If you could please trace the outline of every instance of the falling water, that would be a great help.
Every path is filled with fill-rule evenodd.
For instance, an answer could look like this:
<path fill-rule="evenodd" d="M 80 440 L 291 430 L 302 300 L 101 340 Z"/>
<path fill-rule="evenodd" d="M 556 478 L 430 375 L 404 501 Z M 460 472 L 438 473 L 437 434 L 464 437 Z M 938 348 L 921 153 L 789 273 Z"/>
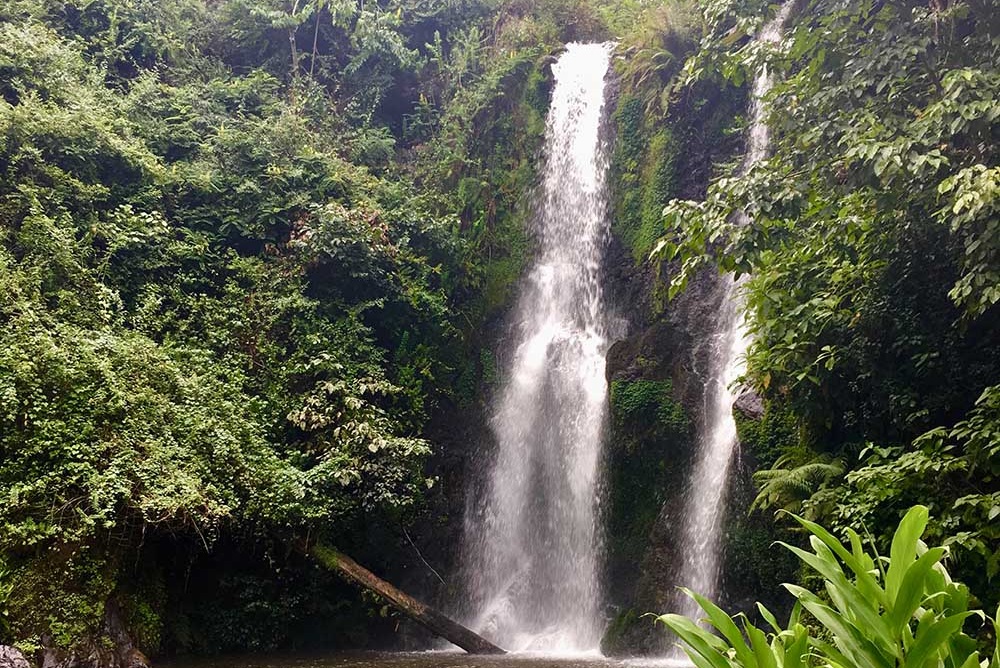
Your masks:
<path fill-rule="evenodd" d="M 599 469 L 608 397 L 605 377 L 606 329 L 601 283 L 601 260 L 607 238 L 606 150 L 601 135 L 607 73 L 612 44 L 571 44 L 553 65 L 554 87 L 546 126 L 545 164 L 534 223 L 539 246 L 513 314 L 513 347 L 491 423 L 497 446 L 492 469 L 476 508 L 467 514 L 469 596 L 476 608 L 472 626 L 508 650 L 578 651 L 597 650 L 601 631 L 600 606 L 601 535 L 598 526 Z"/>
<path fill-rule="evenodd" d="M 709 355 L 704 401 L 704 420 L 698 436 L 700 453 L 693 472 L 687 496 L 686 522 L 682 538 L 683 559 L 678 580 L 680 584 L 709 598 L 715 598 L 718 593 L 720 569 L 720 538 L 726 505 L 727 483 L 737 439 L 733 408 L 736 397 L 733 384 L 745 371 L 745 355 L 749 342 L 744 329 L 739 280 L 730 275 L 722 279 L 722 296 Z M 772 79 L 765 64 L 754 81 L 750 109 L 750 122 L 746 154 L 742 168 L 744 172 L 766 157 L 769 145 L 769 131 L 765 119 L 764 98 L 771 89 Z M 791 0 L 783 5 L 777 14 L 757 36 L 758 43 L 773 44 L 780 39 L 781 31 L 793 4 Z M 681 612 L 691 617 L 700 617 L 700 608 L 684 596 L 679 605 Z M 747 220 L 741 213 L 739 223 Z"/>

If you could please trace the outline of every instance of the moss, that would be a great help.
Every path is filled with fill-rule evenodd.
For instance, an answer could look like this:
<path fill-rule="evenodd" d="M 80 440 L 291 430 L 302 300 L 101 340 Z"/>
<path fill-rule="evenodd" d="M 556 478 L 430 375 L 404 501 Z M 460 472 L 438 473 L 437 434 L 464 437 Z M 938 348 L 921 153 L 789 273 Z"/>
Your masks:
<path fill-rule="evenodd" d="M 748 475 L 738 480 L 734 492 L 733 507 L 726 522 L 726 563 L 725 567 L 726 589 L 737 605 L 748 605 L 751 600 L 759 600 L 780 616 L 787 612 L 791 601 L 781 586 L 781 582 L 800 582 L 800 564 L 791 552 L 775 544 L 778 540 L 794 544 L 799 542 L 798 537 L 789 527 L 778 524 L 772 512 L 747 511 L 757 491 Z M 773 401 L 768 401 L 760 418 L 754 419 L 738 411 L 734 411 L 741 446 L 757 470 L 771 468 L 778 457 L 799 441 L 800 436 L 796 418 L 787 408 Z M 751 607 L 744 611 L 752 615 L 757 613 Z"/>
<path fill-rule="evenodd" d="M 641 100 L 636 97 L 624 96 L 613 114 L 617 132 L 617 143 L 612 159 L 611 172 L 614 196 L 614 229 L 630 250 L 637 265 L 645 260 L 656 241 L 664 232 L 662 211 L 667 202 L 676 195 L 675 177 L 678 147 L 672 131 L 664 125 L 662 119 L 647 115 Z"/>
<path fill-rule="evenodd" d="M 755 460 L 758 469 L 769 469 L 783 452 L 787 452 L 802 440 L 797 420 L 791 410 L 772 402 L 767 402 L 762 416 L 756 420 L 737 411 L 734 412 L 740 444 L 751 453 Z"/>
<path fill-rule="evenodd" d="M 771 513 L 761 513 L 731 512 L 726 524 L 725 541 L 724 589 L 730 600 L 725 602 L 748 614 L 757 616 L 751 601 L 760 601 L 780 617 L 786 616 L 792 601 L 780 583 L 800 581 L 800 564 L 792 552 L 776 544 L 779 540 L 793 544 L 799 542 L 796 535 L 786 527 L 777 526 Z"/>
<path fill-rule="evenodd" d="M 664 234 L 663 211 L 665 206 L 674 195 L 674 179 L 677 147 L 672 132 L 666 128 L 658 131 L 650 139 L 642 177 L 642 200 L 641 223 L 633 245 L 633 251 L 639 260 L 644 259 L 652 248 L 657 239 Z"/>
<path fill-rule="evenodd" d="M 602 638 L 600 646 L 602 653 L 607 656 L 619 656 L 628 652 L 630 645 L 627 635 L 640 619 L 642 613 L 637 613 L 634 609 L 628 608 L 618 612 L 608 625 Z"/>
<path fill-rule="evenodd" d="M 676 464 L 683 458 L 677 455 L 690 450 L 692 434 L 691 423 L 684 409 L 673 397 L 673 387 L 669 380 L 640 380 L 614 380 L 611 385 L 610 400 L 612 425 L 611 442 L 612 455 L 608 476 L 609 489 L 608 546 L 611 559 L 624 569 L 637 567 L 646 548 L 650 531 L 666 498 L 666 492 L 677 475 Z"/>
<path fill-rule="evenodd" d="M 496 384 L 499 380 L 499 374 L 496 357 L 491 350 L 484 348 L 480 350 L 480 364 L 482 377 L 482 381 L 486 384 L 491 386 Z"/>
<path fill-rule="evenodd" d="M 665 436 L 686 433 L 690 426 L 685 411 L 673 398 L 672 382 L 668 381 L 641 380 L 614 380 L 611 385 L 610 397 L 612 418 L 617 426 L 627 433 L 634 434 L 645 431 L 648 436 Z"/>
<path fill-rule="evenodd" d="M 167 605 L 167 589 L 163 570 L 151 559 L 146 559 L 128 582 L 121 584 L 116 594 L 116 599 L 120 602 L 125 625 L 138 648 L 148 656 L 156 655 L 160 650 L 164 632 L 163 612 Z"/>

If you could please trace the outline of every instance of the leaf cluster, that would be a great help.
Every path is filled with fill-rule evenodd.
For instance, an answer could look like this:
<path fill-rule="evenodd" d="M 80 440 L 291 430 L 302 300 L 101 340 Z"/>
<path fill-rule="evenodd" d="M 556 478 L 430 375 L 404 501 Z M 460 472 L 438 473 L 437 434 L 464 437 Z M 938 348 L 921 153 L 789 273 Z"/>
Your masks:
<path fill-rule="evenodd" d="M 849 529 L 847 546 L 820 525 L 795 517 L 796 521 L 809 532 L 810 551 L 785 544 L 802 562 L 822 577 L 825 588 L 824 598 L 798 585 L 784 585 L 798 602 L 786 626 L 782 626 L 768 610 L 760 605 L 760 613 L 771 627 L 770 633 L 758 628 L 744 616 L 734 619 L 699 594 L 687 592 L 699 603 L 719 637 L 682 616 L 670 614 L 658 618 L 683 640 L 687 654 L 698 668 L 770 668 L 818 666 L 844 668 L 949 666 L 956 668 L 993 668 L 1000 664 L 1000 647 L 982 659 L 975 639 L 962 630 L 970 618 L 986 619 L 982 611 L 970 609 L 968 589 L 951 579 L 943 562 L 948 552 L 946 547 L 928 548 L 920 539 L 928 520 L 927 508 L 915 505 L 905 516 L 895 530 L 888 558 L 865 550 L 860 535 Z M 825 633 L 815 635 L 799 615 L 805 610 Z M 1000 631 L 1000 612 L 993 628 Z"/>

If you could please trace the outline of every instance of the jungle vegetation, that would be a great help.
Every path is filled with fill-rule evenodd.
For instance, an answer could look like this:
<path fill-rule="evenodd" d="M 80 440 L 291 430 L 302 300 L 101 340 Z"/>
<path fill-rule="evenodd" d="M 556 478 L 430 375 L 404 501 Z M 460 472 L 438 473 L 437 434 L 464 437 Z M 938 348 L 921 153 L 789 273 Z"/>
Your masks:
<path fill-rule="evenodd" d="M 1000 600 L 1000 94 L 1000 12 L 993 0 L 800 0 L 782 46 L 766 54 L 749 39 L 775 9 L 763 0 L 5 0 L 0 8 L 0 644 L 69 646 L 99 631 L 111 599 L 146 653 L 268 649 L 299 644 L 316 618 L 336 620 L 337 643 L 364 645 L 381 607 L 345 594 L 287 547 L 315 536 L 391 567 L 398 536 L 449 494 L 442 434 L 477 403 L 496 374 L 485 331 L 507 304 L 530 244 L 524 224 L 548 99 L 548 60 L 566 40 L 618 39 L 614 227 L 638 275 L 656 266 L 662 290 L 675 296 L 699 270 L 744 272 L 752 348 L 746 377 L 782 429 L 760 436 L 757 514 L 791 509 L 824 546 L 812 544 L 825 567 L 852 526 L 885 551 L 906 511 L 917 503 L 930 508 L 926 537 L 947 551 L 905 548 L 934 586 L 960 579 L 973 605 L 991 612 Z M 778 80 L 769 100 L 772 157 L 740 177 L 738 157 L 749 81 L 767 56 Z M 794 623 L 775 637 L 802 642 Z"/>
<path fill-rule="evenodd" d="M 682 89 L 708 78 L 744 84 L 767 57 L 777 81 L 768 101 L 773 155 L 744 175 L 735 163 L 719 172 L 701 201 L 674 199 L 665 211 L 671 233 L 661 238 L 652 255 L 676 260 L 668 291 L 675 295 L 706 262 L 749 277 L 744 288 L 751 345 L 746 380 L 767 401 L 770 411 L 791 417 L 797 429 L 771 450 L 756 478 L 760 486 L 757 508 L 790 510 L 844 533 L 849 527 L 870 532 L 884 549 L 900 516 L 915 503 L 931 508 L 927 537 L 950 548 L 953 569 L 991 611 L 1000 599 L 1000 345 L 1000 215 L 998 153 L 1000 23 L 993 2 L 849 2 L 803 2 L 795 7 L 787 41 L 775 51 L 748 42 L 734 48 L 734 36 L 760 26 L 760 17 L 717 2 L 704 11 L 708 29 L 696 55 L 688 60 L 675 85 Z M 746 212 L 750 224 L 739 224 L 737 211 Z"/>

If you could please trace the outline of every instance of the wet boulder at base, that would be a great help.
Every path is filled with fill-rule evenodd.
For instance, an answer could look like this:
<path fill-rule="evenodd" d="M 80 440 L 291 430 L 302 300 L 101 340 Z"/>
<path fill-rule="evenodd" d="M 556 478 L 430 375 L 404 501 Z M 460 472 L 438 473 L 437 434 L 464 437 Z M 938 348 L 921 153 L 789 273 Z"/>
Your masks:
<path fill-rule="evenodd" d="M 150 668 L 150 661 L 136 645 L 124 622 L 121 607 L 115 599 L 111 598 L 105 603 L 103 624 L 100 633 L 90 636 L 68 649 L 57 647 L 50 636 L 42 636 L 42 648 L 38 653 L 39 668 Z M 1 663 L 0 668 L 5 668 Z"/>
<path fill-rule="evenodd" d="M 0 668 L 31 668 L 31 664 L 20 650 L 15 647 L 4 645 L 0 645 Z"/>
<path fill-rule="evenodd" d="M 134 647 L 108 647 L 101 638 L 94 638 L 81 644 L 72 650 L 66 650 L 50 647 L 45 648 L 40 651 L 40 668 L 150 668 L 149 659 L 138 649 Z M 0 663 L 0 668 L 7 668 L 4 664 Z"/>

